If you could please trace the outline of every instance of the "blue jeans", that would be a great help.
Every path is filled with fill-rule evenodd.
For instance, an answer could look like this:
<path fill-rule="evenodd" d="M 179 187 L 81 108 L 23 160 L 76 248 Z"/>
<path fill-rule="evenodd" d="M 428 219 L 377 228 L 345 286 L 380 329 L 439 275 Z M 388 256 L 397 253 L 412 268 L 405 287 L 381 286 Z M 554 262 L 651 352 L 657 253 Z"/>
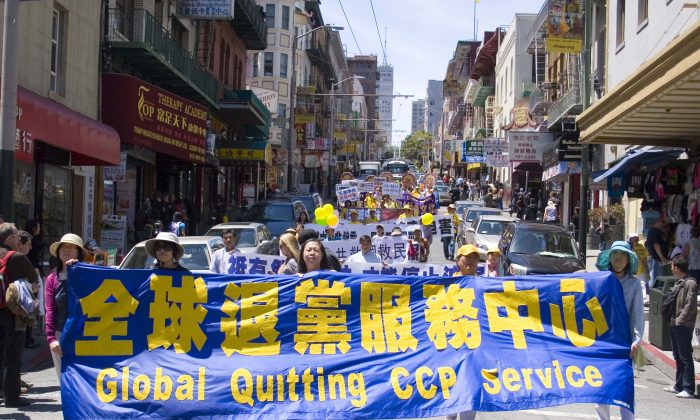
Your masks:
<path fill-rule="evenodd" d="M 652 257 L 649 268 L 650 276 L 649 289 L 653 289 L 655 282 L 657 277 L 662 274 L 663 270 L 663 266 L 661 261 L 653 258 Z"/>
<path fill-rule="evenodd" d="M 691 394 L 694 394 L 694 365 L 692 355 L 693 351 L 691 342 L 692 338 L 693 328 L 682 326 L 674 326 L 670 326 L 670 333 L 673 356 L 676 363 L 676 372 L 675 389 L 679 391 L 684 390 Z"/>
<path fill-rule="evenodd" d="M 607 241 L 601 239 L 599 243 L 599 250 L 601 251 L 605 251 L 607 249 L 607 245 L 608 245 Z"/>

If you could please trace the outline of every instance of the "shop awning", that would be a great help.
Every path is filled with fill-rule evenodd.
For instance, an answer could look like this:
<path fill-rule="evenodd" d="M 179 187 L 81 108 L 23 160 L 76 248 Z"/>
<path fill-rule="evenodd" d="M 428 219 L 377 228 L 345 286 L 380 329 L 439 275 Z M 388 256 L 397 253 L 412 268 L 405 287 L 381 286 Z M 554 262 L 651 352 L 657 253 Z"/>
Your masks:
<path fill-rule="evenodd" d="M 69 151 L 71 155 L 70 164 L 75 165 L 83 165 L 87 166 L 98 165 L 120 165 L 120 137 L 113 128 L 22 87 L 18 85 L 17 92 L 18 115 L 17 120 L 17 128 L 30 134 L 33 139 Z"/>
<path fill-rule="evenodd" d="M 513 161 L 513 170 L 516 171 L 538 172 L 542 172 L 542 166 L 540 162 L 528 161 Z"/>
<path fill-rule="evenodd" d="M 276 112 L 278 110 L 269 110 L 255 94 L 252 90 L 226 90 L 219 104 L 219 116 L 228 124 L 234 126 L 242 125 L 259 126 L 270 126 L 270 116 L 272 111 Z"/>
<path fill-rule="evenodd" d="M 563 161 L 559 162 L 555 165 L 545 169 L 542 174 L 542 181 L 551 182 L 563 182 L 569 174 L 581 174 L 581 169 L 580 162 L 574 161 Z"/>
<path fill-rule="evenodd" d="M 644 148 L 632 151 L 615 165 L 600 175 L 593 179 L 595 182 L 599 182 L 611 176 L 626 172 L 626 171 L 652 165 L 658 167 L 663 165 L 670 161 L 677 159 L 684 150 L 677 148 L 654 148 L 649 145 Z"/>
<path fill-rule="evenodd" d="M 580 141 L 594 143 L 655 145 L 660 146 L 696 144 L 700 142 L 700 46 L 700 22 L 696 22 L 691 28 L 680 35 L 602 98 L 577 117 L 576 121 L 581 131 Z"/>

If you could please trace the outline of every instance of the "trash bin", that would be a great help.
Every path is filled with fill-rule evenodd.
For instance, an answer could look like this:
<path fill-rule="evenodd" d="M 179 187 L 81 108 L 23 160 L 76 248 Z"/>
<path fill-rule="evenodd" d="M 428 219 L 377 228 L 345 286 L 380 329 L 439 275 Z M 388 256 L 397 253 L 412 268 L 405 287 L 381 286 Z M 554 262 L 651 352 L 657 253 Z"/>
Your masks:
<path fill-rule="evenodd" d="M 650 290 L 649 301 L 649 332 L 648 337 L 651 344 L 664 351 L 671 350 L 670 333 L 668 324 L 664 322 L 661 312 L 665 295 L 671 290 L 678 278 L 671 276 L 658 276 L 653 288 Z"/>

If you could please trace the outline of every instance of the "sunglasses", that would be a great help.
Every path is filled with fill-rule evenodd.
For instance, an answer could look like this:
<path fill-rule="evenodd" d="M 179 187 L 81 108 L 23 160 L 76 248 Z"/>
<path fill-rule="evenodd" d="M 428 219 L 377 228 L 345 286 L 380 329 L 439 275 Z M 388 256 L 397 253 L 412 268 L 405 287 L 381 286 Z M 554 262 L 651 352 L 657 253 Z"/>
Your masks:
<path fill-rule="evenodd" d="M 174 249 L 173 248 L 172 244 L 165 242 L 156 242 L 154 246 L 154 251 L 163 250 L 169 251 Z"/>

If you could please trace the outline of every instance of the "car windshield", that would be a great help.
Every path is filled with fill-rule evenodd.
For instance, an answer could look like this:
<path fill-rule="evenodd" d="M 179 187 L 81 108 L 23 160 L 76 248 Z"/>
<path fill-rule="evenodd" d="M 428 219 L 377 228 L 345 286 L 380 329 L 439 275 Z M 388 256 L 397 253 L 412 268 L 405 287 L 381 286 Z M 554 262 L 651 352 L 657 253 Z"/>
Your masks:
<path fill-rule="evenodd" d="M 184 255 L 179 261 L 181 265 L 190 270 L 209 270 L 209 252 L 206 244 L 202 243 L 196 244 L 183 244 L 184 251 Z M 147 254 L 144 246 L 136 246 L 129 254 L 121 267 L 125 269 L 151 269 L 155 260 Z"/>
<path fill-rule="evenodd" d="M 290 204 L 281 203 L 279 204 L 255 205 L 250 209 L 245 218 L 246 221 L 249 221 L 262 223 L 270 221 L 284 221 L 288 222 L 293 220 L 293 210 Z"/>
<path fill-rule="evenodd" d="M 483 210 L 469 210 L 467 214 L 467 221 L 470 222 L 474 220 L 481 215 L 488 214 L 499 214 L 500 212 L 501 211 Z"/>
<path fill-rule="evenodd" d="M 436 185 L 435 188 L 440 192 L 446 192 L 448 191 L 448 187 L 443 185 Z"/>
<path fill-rule="evenodd" d="M 478 203 L 468 203 L 464 204 L 456 204 L 456 213 L 459 214 L 463 214 L 465 210 L 471 207 L 474 207 L 478 205 Z"/>
<path fill-rule="evenodd" d="M 477 233 L 487 235 L 501 235 L 505 226 L 507 223 L 503 221 L 484 220 L 479 223 L 477 230 Z"/>
<path fill-rule="evenodd" d="M 256 247 L 256 238 L 255 229 L 251 228 L 230 228 L 238 232 L 239 239 L 237 247 Z M 225 230 L 230 229 L 228 228 L 218 228 L 209 230 L 207 233 L 207 236 L 222 236 L 224 231 Z"/>
<path fill-rule="evenodd" d="M 569 234 L 561 232 L 538 232 L 526 230 L 516 232 L 511 245 L 510 252 L 563 258 L 578 258 L 578 253 L 573 239 Z"/>

